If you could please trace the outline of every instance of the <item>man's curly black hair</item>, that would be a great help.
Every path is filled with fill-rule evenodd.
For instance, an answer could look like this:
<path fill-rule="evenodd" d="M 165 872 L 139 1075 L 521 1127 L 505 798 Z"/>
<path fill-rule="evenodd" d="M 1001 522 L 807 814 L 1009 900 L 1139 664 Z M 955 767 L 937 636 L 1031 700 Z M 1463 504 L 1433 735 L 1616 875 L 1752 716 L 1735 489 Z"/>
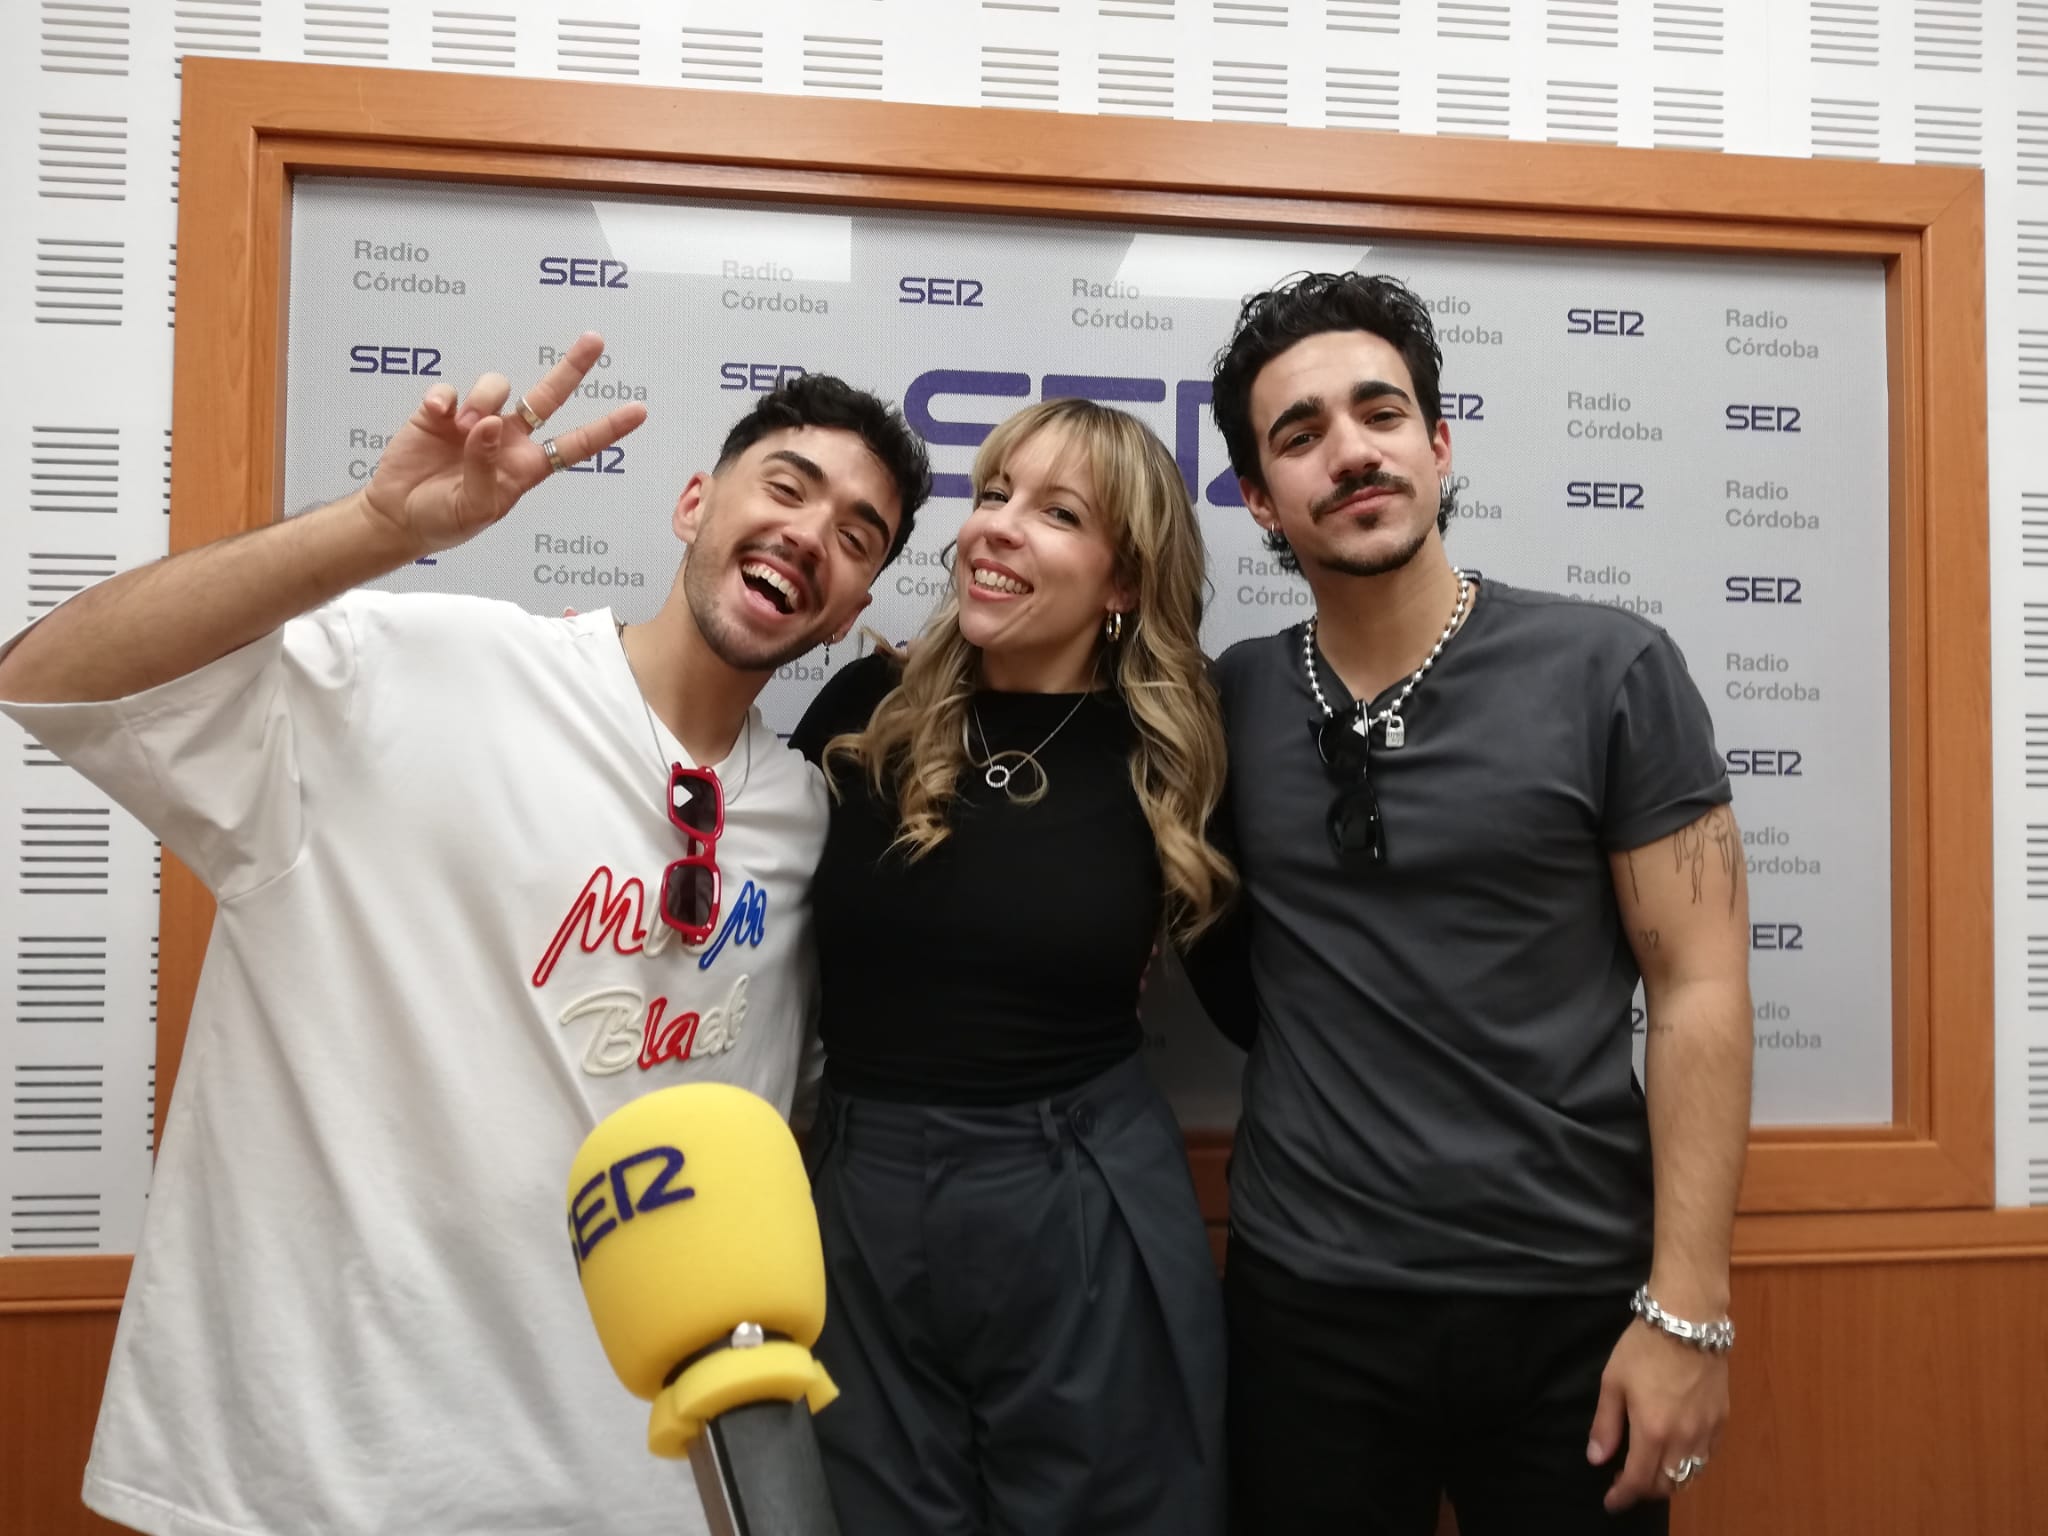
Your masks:
<path fill-rule="evenodd" d="M 1362 331 L 1377 335 L 1396 348 L 1408 367 L 1426 430 L 1433 435 L 1441 418 L 1441 353 L 1427 306 L 1410 288 L 1391 276 L 1348 273 L 1300 273 L 1244 301 L 1230 341 L 1215 359 L 1212 372 L 1212 412 L 1237 475 L 1264 490 L 1258 435 L 1249 417 L 1252 382 L 1269 362 L 1303 339 L 1330 331 Z M 1266 533 L 1266 546 L 1285 570 L 1298 571 L 1298 563 L 1277 529 Z M 1446 532 L 1456 494 L 1448 477 L 1442 484 L 1437 527 Z"/>
<path fill-rule="evenodd" d="M 909 542 L 917 512 L 932 493 L 932 475 L 925 446 L 896 409 L 875 396 L 826 373 L 797 375 L 761 397 L 754 407 L 731 428 L 722 445 L 716 467 L 723 469 L 757 442 L 773 432 L 807 426 L 848 431 L 858 435 L 895 483 L 901 505 L 901 519 L 883 566 L 892 561 Z"/>

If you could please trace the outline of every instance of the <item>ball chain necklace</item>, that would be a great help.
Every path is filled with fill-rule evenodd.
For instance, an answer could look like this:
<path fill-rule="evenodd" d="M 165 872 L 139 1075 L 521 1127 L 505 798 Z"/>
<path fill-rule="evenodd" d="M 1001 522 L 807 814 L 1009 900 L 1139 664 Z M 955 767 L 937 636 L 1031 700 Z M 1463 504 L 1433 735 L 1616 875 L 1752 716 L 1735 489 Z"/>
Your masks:
<path fill-rule="evenodd" d="M 1400 711 L 1435 662 L 1464 617 L 1473 590 L 1470 578 L 1461 568 L 1452 569 L 1458 583 L 1456 604 L 1439 638 L 1394 699 L 1376 715 L 1368 715 L 1368 701 L 1355 702 L 1351 731 L 1366 739 L 1374 726 L 1384 726 L 1384 744 L 1390 751 L 1405 745 L 1406 730 Z M 1314 655 L 1317 618 L 1311 615 L 1303 630 L 1303 663 L 1312 692 L 1326 719 L 1337 718 L 1320 685 Z"/>

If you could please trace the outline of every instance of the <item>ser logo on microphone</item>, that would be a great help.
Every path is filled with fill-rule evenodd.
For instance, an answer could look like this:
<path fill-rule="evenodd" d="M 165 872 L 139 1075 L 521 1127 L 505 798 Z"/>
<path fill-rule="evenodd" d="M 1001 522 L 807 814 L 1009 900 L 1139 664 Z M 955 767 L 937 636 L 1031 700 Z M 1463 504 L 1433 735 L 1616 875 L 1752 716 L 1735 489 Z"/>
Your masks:
<path fill-rule="evenodd" d="M 569 1234 L 579 1270 L 601 1240 L 619 1226 L 653 1210 L 692 1199 L 696 1193 L 693 1187 L 673 1183 L 686 1162 L 682 1151 L 674 1146 L 657 1145 L 621 1158 L 591 1177 L 577 1193 L 568 1215 Z M 627 1180 L 628 1172 L 645 1164 L 659 1164 L 636 1200 Z"/>

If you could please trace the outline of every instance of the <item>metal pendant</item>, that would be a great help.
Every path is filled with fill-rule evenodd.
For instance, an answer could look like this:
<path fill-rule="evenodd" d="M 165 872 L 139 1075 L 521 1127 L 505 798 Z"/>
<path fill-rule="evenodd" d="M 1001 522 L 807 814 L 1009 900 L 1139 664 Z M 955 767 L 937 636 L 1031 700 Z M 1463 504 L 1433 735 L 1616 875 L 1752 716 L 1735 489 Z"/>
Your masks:
<path fill-rule="evenodd" d="M 1384 722 L 1384 743 L 1389 750 L 1402 748 L 1405 743 L 1405 725 L 1399 715 L 1389 715 Z"/>
<path fill-rule="evenodd" d="M 984 775 L 985 783 L 992 789 L 999 791 L 1005 790 L 1013 775 L 1014 770 L 1009 766 L 992 762 L 986 767 Z"/>

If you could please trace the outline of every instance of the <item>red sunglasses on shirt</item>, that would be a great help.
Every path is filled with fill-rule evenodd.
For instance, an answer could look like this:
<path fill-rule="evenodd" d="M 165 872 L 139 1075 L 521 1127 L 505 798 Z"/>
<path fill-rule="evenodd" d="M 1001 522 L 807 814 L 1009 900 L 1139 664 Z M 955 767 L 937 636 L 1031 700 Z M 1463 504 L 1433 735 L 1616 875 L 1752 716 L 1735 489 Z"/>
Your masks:
<path fill-rule="evenodd" d="M 661 881 L 659 911 L 661 920 L 690 944 L 702 944 L 716 931 L 721 895 L 721 881 L 715 849 L 723 828 L 723 799 L 721 783 L 713 770 L 673 764 L 670 775 L 667 804 L 669 820 L 690 842 L 694 850 L 668 864 Z"/>

